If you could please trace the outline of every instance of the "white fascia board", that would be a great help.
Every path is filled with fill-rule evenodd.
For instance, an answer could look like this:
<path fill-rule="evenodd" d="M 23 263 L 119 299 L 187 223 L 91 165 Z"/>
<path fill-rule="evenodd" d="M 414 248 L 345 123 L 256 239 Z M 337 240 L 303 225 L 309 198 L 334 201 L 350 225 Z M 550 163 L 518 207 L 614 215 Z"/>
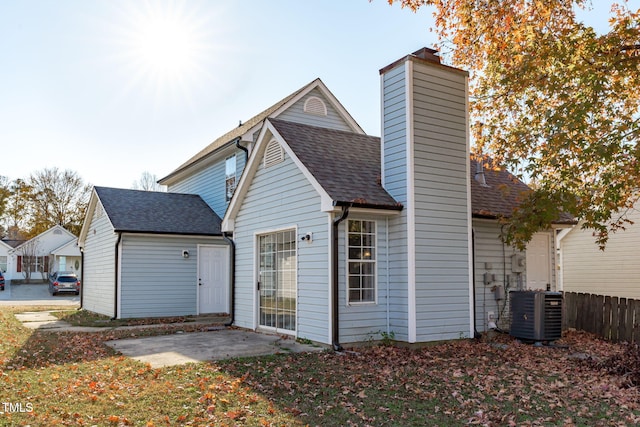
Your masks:
<path fill-rule="evenodd" d="M 93 217 L 98 197 L 94 187 L 91 194 L 88 207 L 86 211 L 83 223 L 78 240 L 78 246 L 83 248 L 90 226 L 90 221 Z"/>
<path fill-rule="evenodd" d="M 369 208 L 353 207 L 349 208 L 351 214 L 357 214 L 371 216 L 381 216 L 386 217 L 399 216 L 402 210 L 387 209 L 381 208 L 382 209 Z M 342 206 L 333 206 L 330 210 L 322 210 L 329 213 L 342 213 Z"/>
<path fill-rule="evenodd" d="M 248 188 L 259 165 L 261 159 L 259 153 L 263 148 L 266 143 L 265 135 L 268 130 L 266 126 L 263 126 L 257 139 L 254 151 L 249 157 L 232 198 L 228 206 L 222 221 L 221 228 L 222 232 L 233 232 L 235 224 L 235 219 L 243 200 L 246 195 Z"/>

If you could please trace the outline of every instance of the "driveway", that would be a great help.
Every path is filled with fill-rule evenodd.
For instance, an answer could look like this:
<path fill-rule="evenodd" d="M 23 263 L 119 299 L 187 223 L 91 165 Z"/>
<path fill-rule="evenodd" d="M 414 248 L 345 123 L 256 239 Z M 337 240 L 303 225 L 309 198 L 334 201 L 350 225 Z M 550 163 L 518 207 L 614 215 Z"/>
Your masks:
<path fill-rule="evenodd" d="M 11 281 L 7 281 L 4 291 L 0 291 L 0 306 L 31 305 L 62 306 L 79 306 L 81 297 L 73 295 L 62 295 L 52 296 L 48 290 L 48 284 L 26 284 L 12 285 Z"/>

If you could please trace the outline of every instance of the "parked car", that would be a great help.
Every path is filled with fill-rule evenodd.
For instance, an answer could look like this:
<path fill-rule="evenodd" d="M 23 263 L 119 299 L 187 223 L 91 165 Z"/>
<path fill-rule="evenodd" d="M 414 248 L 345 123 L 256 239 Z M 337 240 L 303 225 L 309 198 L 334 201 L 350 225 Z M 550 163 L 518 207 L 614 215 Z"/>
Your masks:
<path fill-rule="evenodd" d="M 0 291 L 4 291 L 5 289 L 5 279 L 1 270 L 0 271 Z"/>
<path fill-rule="evenodd" d="M 56 272 L 51 274 L 49 278 L 49 291 L 52 295 L 56 295 L 59 293 L 73 292 L 75 295 L 79 295 L 80 289 L 80 281 L 75 273 L 67 271 L 62 271 L 60 272 Z"/>

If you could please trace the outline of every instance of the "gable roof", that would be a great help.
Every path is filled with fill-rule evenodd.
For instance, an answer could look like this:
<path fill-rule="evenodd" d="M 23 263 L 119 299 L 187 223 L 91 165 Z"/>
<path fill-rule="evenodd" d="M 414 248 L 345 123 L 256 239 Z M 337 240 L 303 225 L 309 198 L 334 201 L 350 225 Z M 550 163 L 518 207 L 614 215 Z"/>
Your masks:
<path fill-rule="evenodd" d="M 356 132 L 365 133 L 353 118 L 329 90 L 319 78 L 317 78 L 308 84 L 297 90 L 243 123 L 239 126 L 220 136 L 165 177 L 157 181 L 162 184 L 165 184 L 177 175 L 189 168 L 203 161 L 215 152 L 228 144 L 230 144 L 264 122 L 268 117 L 275 117 L 302 97 L 314 89 L 318 88 L 328 99 L 332 101 L 337 110 L 345 119 Z"/>
<path fill-rule="evenodd" d="M 36 236 L 28 240 L 24 241 L 19 241 L 20 243 L 13 248 L 16 250 L 20 250 L 24 246 L 38 240 L 44 238 L 48 234 L 54 233 L 56 234 L 65 234 L 72 240 L 76 239 L 75 235 L 60 225 L 56 225 L 42 232 Z M 12 241 L 6 241 L 8 243 Z M 58 233 L 54 232 L 59 231 Z"/>
<path fill-rule="evenodd" d="M 121 189 L 105 187 L 93 187 L 98 198 L 115 231 L 122 232 L 181 235 L 205 235 L 216 236 L 221 235 L 220 226 L 221 220 L 209 206 L 198 195 Z"/>
<path fill-rule="evenodd" d="M 302 163 L 333 201 L 335 205 L 350 205 L 361 207 L 401 210 L 402 206 L 381 186 L 380 143 L 380 138 L 365 135 L 274 119 L 269 119 L 269 121 Z"/>
<path fill-rule="evenodd" d="M 80 256 L 81 254 L 80 250 L 78 246 L 78 238 L 70 241 L 62 245 L 61 246 L 50 251 L 51 254 L 63 256 Z"/>

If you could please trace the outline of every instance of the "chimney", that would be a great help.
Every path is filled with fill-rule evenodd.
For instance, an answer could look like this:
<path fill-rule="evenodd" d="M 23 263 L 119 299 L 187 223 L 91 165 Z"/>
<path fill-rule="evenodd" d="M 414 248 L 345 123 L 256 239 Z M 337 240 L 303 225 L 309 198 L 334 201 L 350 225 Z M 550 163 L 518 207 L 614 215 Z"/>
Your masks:
<path fill-rule="evenodd" d="M 429 61 L 439 63 L 437 64 L 441 63 L 440 58 L 438 55 L 438 51 L 436 50 L 425 47 L 422 48 L 412 53 L 412 55 L 418 58 Z"/>
<path fill-rule="evenodd" d="M 471 304 L 472 286 L 470 180 L 471 176 L 468 119 L 468 72 L 442 64 L 436 50 L 423 48 L 394 62 L 381 70 L 382 110 L 382 139 L 381 144 L 382 186 L 405 207 L 399 215 L 389 219 L 390 246 L 395 254 L 389 269 L 395 292 L 405 297 L 393 301 L 392 313 L 406 313 L 406 318 L 397 319 L 398 323 L 389 325 L 399 339 L 406 339 L 409 343 L 459 338 L 461 329 L 466 336 L 473 336 L 473 308 Z"/>

